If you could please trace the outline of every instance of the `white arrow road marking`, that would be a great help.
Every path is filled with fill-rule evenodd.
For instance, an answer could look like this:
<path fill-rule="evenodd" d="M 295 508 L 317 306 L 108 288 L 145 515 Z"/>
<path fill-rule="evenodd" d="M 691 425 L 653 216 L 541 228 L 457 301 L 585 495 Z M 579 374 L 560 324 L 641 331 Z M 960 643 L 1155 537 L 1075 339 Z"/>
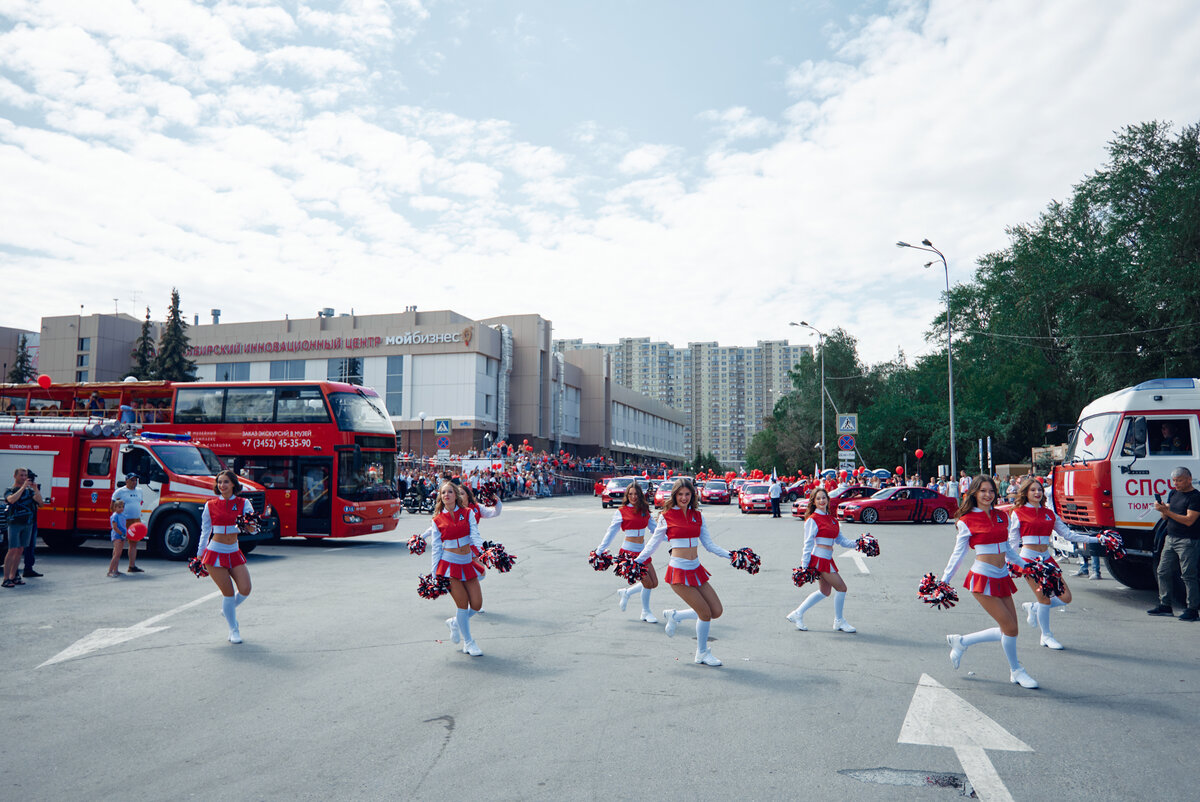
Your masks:
<path fill-rule="evenodd" d="M 119 644 L 143 636 L 167 629 L 170 626 L 153 626 L 159 621 L 221 595 L 218 590 L 207 595 L 163 613 L 159 614 L 126 628 L 101 628 L 80 639 L 53 657 L 38 666 L 39 668 L 79 657 L 91 652 Z"/>
<path fill-rule="evenodd" d="M 858 568 L 860 574 L 871 574 L 865 563 L 865 555 L 857 551 L 847 551 L 837 557 L 839 558 L 852 558 L 855 562 Z"/>
<path fill-rule="evenodd" d="M 1013 798 L 999 777 L 984 750 L 1019 751 L 1033 752 L 1032 748 L 1005 730 L 993 720 L 927 675 L 922 673 L 901 729 L 897 743 L 938 746 L 952 748 L 980 799 L 1012 802 Z"/>

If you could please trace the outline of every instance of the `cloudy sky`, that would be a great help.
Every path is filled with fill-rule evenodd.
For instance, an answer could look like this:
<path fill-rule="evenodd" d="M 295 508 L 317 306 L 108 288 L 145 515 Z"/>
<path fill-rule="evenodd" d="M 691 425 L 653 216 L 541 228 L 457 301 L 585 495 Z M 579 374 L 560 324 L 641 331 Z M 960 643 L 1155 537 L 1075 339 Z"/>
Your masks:
<path fill-rule="evenodd" d="M 41 315 L 120 310 L 162 318 L 171 286 L 179 286 L 188 317 L 219 306 L 225 322 L 310 316 L 323 306 L 362 314 L 449 308 L 473 317 L 536 311 L 554 322 L 556 336 L 612 341 L 622 336 L 749 345 L 760 339 L 810 340 L 786 324 L 793 319 L 851 331 L 869 361 L 928 351 L 923 335 L 938 308 L 944 275 L 922 267 L 927 255 L 893 246 L 928 237 L 949 256 L 952 282 L 970 279 L 977 256 L 1006 245 L 1005 226 L 1027 221 L 1103 162 L 1105 143 L 1123 126 L 1153 118 L 1193 124 L 1200 118 L 1200 17 L 1194 0 L 899 0 L 895 2 L 655 0 L 0 0 L 0 276 L 6 293 L 0 324 L 36 329 Z"/>

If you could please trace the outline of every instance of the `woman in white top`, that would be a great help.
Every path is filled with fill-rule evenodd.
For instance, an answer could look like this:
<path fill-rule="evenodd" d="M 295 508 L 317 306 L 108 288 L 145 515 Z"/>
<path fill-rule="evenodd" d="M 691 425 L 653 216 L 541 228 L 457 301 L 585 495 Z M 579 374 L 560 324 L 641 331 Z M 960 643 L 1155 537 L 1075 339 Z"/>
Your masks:
<path fill-rule="evenodd" d="M 652 529 L 651 509 L 644 492 L 638 482 L 634 481 L 626 488 L 623 505 L 614 512 L 608 528 L 602 540 L 595 550 L 598 555 L 607 549 L 614 539 L 617 532 L 621 532 L 623 537 L 618 556 L 636 558 L 643 550 L 646 537 Z M 658 586 L 658 579 L 652 562 L 646 562 L 646 574 L 639 582 L 617 591 L 620 611 L 625 611 L 631 595 L 640 591 L 642 607 L 640 621 L 657 624 L 658 619 L 652 615 L 649 604 L 652 589 Z"/>
<path fill-rule="evenodd" d="M 809 496 L 804 527 L 805 539 L 801 567 L 806 568 L 811 565 L 820 572 L 819 587 L 802 604 L 785 617 L 796 625 L 797 630 L 807 631 L 802 617 L 806 611 L 830 595 L 831 591 L 836 591 L 833 630 L 849 633 L 856 633 L 856 628 L 849 624 L 844 617 L 844 604 L 847 587 L 839 573 L 833 558 L 832 547 L 835 543 L 854 550 L 858 544 L 840 533 L 840 527 L 836 518 L 830 511 L 830 496 L 823 488 L 817 488 Z"/>

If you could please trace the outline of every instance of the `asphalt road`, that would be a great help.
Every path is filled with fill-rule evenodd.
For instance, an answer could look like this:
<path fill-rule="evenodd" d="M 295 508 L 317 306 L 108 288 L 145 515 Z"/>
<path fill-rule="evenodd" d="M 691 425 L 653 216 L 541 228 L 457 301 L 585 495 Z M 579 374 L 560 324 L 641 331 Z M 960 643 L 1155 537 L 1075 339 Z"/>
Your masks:
<path fill-rule="evenodd" d="M 671 640 L 660 625 L 639 623 L 637 597 L 622 614 L 615 593 L 624 580 L 593 572 L 585 561 L 612 515 L 590 497 L 513 503 L 481 529 L 519 557 L 514 571 L 484 580 L 484 613 L 471 622 L 484 657 L 465 656 L 447 640 L 448 597 L 430 603 L 415 595 L 416 577 L 429 570 L 429 556 L 412 557 L 402 543 L 426 522 L 406 514 L 395 533 L 350 541 L 262 546 L 249 556 L 255 591 L 239 611 L 244 645 L 230 646 L 211 581 L 198 581 L 180 564 L 145 558 L 143 575 L 108 580 L 106 548 L 38 558 L 45 577 L 0 594 L 0 691 L 6 716 L 0 799 L 406 799 L 448 795 L 495 799 L 841 798 L 895 800 L 955 799 L 968 757 L 994 766 L 994 780 L 1016 799 L 1189 798 L 1195 789 L 1195 729 L 1200 711 L 1200 626 L 1145 616 L 1153 594 L 1128 590 L 1114 581 L 1071 581 L 1076 603 L 1053 618 L 1062 653 L 1039 648 L 1036 632 L 1021 625 L 1020 658 L 1042 687 L 1034 692 L 1012 685 L 998 643 L 972 648 L 956 672 L 948 662 L 944 634 L 985 628 L 992 623 L 970 597 L 951 611 L 931 611 L 914 598 L 920 574 L 943 569 L 952 544 L 951 525 L 878 524 L 870 528 L 883 548 L 862 575 L 851 558 L 837 559 L 850 588 L 845 611 L 857 634 L 832 632 L 833 604 L 826 600 L 805 617 L 811 631 L 799 632 L 783 617 L 808 594 L 789 579 L 802 551 L 799 521 L 738 514 L 736 508 L 705 508 L 714 539 L 728 549 L 749 545 L 763 557 L 763 571 L 754 577 L 703 554 L 727 612 L 712 625 L 712 651 L 726 663 L 721 669 L 694 665 L 694 625 L 685 621 Z M 962 749 L 964 722 L 975 716 L 1028 751 Z M 679 603 L 665 584 L 653 593 L 654 615 Z M 923 737 L 947 746 L 900 743 L 902 727 Z"/>

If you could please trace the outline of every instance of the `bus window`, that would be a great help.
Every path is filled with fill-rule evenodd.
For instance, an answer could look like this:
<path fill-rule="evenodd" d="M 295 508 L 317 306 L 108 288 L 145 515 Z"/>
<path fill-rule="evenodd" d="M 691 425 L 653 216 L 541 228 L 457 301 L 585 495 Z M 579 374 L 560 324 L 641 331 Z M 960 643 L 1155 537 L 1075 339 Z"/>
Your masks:
<path fill-rule="evenodd" d="M 396 488 L 394 480 L 395 466 L 394 461 L 390 457 L 372 462 L 374 456 L 369 452 L 355 452 L 347 450 L 338 454 L 338 497 L 344 500 L 360 502 L 396 498 Z"/>
<path fill-rule="evenodd" d="M 0 413 L 5 414 L 18 414 L 24 411 L 27 400 L 25 394 L 7 394 L 0 397 Z"/>
<path fill-rule="evenodd" d="M 277 389 L 276 410 L 276 423 L 329 423 L 329 416 L 319 387 L 281 387 Z"/>
<path fill-rule="evenodd" d="M 289 490 L 295 488 L 296 464 L 295 457 L 276 458 L 253 456 L 255 457 L 225 457 L 223 461 L 241 476 L 251 479 L 269 489 Z"/>
<path fill-rule="evenodd" d="M 175 412 L 174 419 L 176 423 L 220 423 L 222 418 L 225 390 L 220 388 L 200 388 L 184 389 L 180 388 L 176 393 Z"/>
<path fill-rule="evenodd" d="M 268 387 L 250 387 L 248 388 L 228 388 L 226 397 L 224 421 L 228 423 L 272 423 L 275 400 L 275 389 Z"/>
<path fill-rule="evenodd" d="M 329 397 L 339 428 L 345 431 L 350 431 L 394 434 L 395 430 L 385 407 L 377 396 L 362 393 L 334 392 Z"/>

